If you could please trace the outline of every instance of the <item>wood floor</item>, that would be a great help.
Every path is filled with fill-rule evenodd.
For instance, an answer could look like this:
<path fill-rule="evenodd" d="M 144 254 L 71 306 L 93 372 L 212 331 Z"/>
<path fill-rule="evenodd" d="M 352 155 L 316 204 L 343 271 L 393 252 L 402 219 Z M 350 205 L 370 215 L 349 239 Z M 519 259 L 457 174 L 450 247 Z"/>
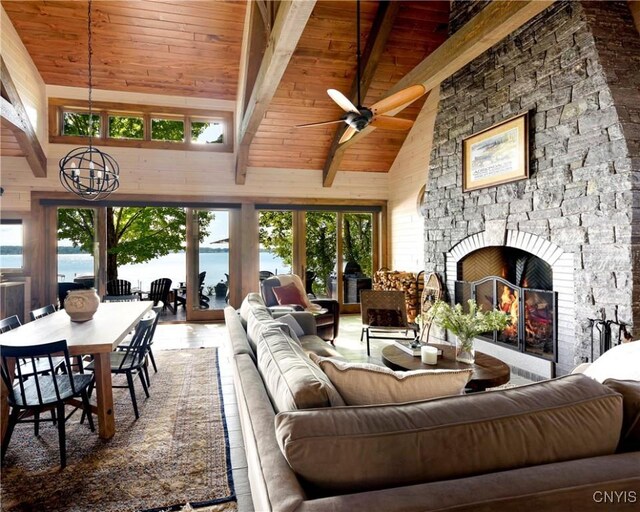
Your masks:
<path fill-rule="evenodd" d="M 159 323 L 154 338 L 154 351 L 194 348 L 218 347 L 225 413 L 229 434 L 233 479 L 238 502 L 239 512 L 250 512 L 254 510 L 251 498 L 245 453 L 237 406 L 230 361 L 231 355 L 228 351 L 225 341 L 228 335 L 224 323 L 208 324 L 180 323 Z M 341 317 L 339 335 L 335 343 L 336 347 L 348 360 L 381 364 L 380 351 L 388 343 L 381 340 L 371 340 L 371 357 L 366 356 L 366 346 L 360 340 L 362 326 L 359 315 L 346 315 Z M 518 385 L 530 382 L 523 378 L 512 375 L 511 383 Z"/>

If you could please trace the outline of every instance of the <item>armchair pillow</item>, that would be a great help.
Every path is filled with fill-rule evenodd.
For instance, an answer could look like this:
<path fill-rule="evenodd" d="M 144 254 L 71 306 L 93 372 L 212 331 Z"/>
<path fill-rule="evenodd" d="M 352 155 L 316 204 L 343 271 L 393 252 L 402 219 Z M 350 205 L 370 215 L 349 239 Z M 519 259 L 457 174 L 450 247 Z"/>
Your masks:
<path fill-rule="evenodd" d="M 277 300 L 279 305 L 299 305 L 306 308 L 306 302 L 301 292 L 293 282 L 286 285 L 272 288 L 273 292 Z"/>
<path fill-rule="evenodd" d="M 450 395 L 459 395 L 464 393 L 465 386 L 472 374 L 472 369 L 454 370 L 421 370 L 397 372 L 382 366 L 366 363 L 350 363 L 330 358 L 320 357 L 313 353 L 309 356 L 324 371 L 347 405 L 369 405 L 411 402 Z"/>

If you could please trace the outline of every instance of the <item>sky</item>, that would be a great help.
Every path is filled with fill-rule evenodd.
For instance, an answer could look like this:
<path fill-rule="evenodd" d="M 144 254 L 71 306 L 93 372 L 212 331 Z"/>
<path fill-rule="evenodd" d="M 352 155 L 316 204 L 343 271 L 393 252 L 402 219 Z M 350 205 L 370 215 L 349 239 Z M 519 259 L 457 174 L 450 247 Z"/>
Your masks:
<path fill-rule="evenodd" d="M 22 225 L 0 225 L 0 245 L 22 245 Z"/>

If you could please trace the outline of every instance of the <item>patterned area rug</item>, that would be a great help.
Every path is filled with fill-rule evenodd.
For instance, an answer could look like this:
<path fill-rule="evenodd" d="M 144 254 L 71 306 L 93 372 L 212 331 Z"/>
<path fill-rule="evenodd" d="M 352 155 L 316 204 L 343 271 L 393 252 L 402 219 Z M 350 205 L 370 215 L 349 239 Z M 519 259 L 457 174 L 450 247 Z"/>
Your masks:
<path fill-rule="evenodd" d="M 57 431 L 50 422 L 41 424 L 39 438 L 33 437 L 33 424 L 19 424 L 14 431 L 2 468 L 2 511 L 99 511 L 103 512 L 145 510 L 237 510 L 220 382 L 217 349 L 199 349 L 160 351 L 155 353 L 159 371 L 156 375 L 151 367 L 150 399 L 145 399 L 140 382 L 136 379 L 136 392 L 141 419 L 135 419 L 128 389 L 114 389 L 116 421 L 116 434 L 110 441 L 103 441 L 84 424 L 79 424 L 80 411 L 67 421 L 67 468 L 60 470 Z M 114 376 L 114 385 L 127 383 L 123 376 Z"/>

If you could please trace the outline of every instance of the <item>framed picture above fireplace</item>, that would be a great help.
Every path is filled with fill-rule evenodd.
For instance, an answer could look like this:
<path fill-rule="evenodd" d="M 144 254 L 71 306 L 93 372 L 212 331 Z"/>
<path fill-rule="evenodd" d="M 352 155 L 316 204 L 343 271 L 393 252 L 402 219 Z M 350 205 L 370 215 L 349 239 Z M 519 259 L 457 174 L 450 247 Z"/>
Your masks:
<path fill-rule="evenodd" d="M 525 113 L 496 125 L 463 140 L 463 191 L 465 192 L 525 179 L 529 177 L 528 154 L 528 114 Z"/>

